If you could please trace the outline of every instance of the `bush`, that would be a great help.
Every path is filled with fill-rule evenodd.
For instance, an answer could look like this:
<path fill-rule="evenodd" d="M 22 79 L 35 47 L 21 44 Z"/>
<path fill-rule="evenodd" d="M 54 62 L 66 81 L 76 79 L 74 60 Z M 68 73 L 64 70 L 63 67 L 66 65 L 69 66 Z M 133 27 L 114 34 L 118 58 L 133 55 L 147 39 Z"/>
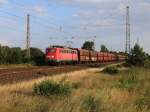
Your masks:
<path fill-rule="evenodd" d="M 116 74 L 120 71 L 116 68 L 118 67 L 108 67 L 103 70 L 104 73 L 112 74 Z"/>
<path fill-rule="evenodd" d="M 71 92 L 71 87 L 67 84 L 61 84 L 48 80 L 44 81 L 40 82 L 42 83 L 36 84 L 35 84 L 33 88 L 34 92 L 34 93 L 46 96 L 53 95 L 64 95 L 62 96 L 69 95 Z"/>
<path fill-rule="evenodd" d="M 120 68 L 124 65 L 117 64 L 119 65 L 116 65 L 117 68 Z"/>

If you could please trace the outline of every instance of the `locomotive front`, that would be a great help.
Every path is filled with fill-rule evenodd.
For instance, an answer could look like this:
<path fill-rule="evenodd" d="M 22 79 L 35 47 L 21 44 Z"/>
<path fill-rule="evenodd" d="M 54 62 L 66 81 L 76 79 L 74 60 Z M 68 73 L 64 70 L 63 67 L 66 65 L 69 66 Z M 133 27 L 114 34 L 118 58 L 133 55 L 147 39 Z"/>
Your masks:
<path fill-rule="evenodd" d="M 57 61 L 57 48 L 46 48 L 46 63 L 51 64 L 55 64 Z"/>

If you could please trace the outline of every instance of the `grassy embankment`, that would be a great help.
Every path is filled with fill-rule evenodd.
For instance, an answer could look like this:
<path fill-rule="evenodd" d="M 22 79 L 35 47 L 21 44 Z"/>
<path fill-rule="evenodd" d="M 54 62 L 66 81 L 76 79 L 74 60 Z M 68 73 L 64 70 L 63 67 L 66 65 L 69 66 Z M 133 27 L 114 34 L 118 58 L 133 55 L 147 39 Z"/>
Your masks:
<path fill-rule="evenodd" d="M 79 71 L 66 74 L 60 76 L 56 76 L 47 78 L 44 78 L 27 82 L 17 83 L 19 84 L 0 86 L 0 112 L 149 112 L 150 110 L 150 69 L 140 68 L 133 68 L 129 70 L 124 70 L 116 74 L 112 74 L 106 73 L 101 72 L 99 68 L 94 69 L 84 70 Z M 71 89 L 70 95 L 64 96 L 60 96 L 52 95 L 46 96 L 38 95 L 33 93 L 33 88 L 34 84 L 46 79 L 52 80 L 60 83 L 64 83 L 70 85 Z"/>
<path fill-rule="evenodd" d="M 0 68 L 1 69 L 8 69 L 13 68 L 11 69 L 15 68 L 13 69 L 18 68 L 24 68 L 33 67 L 33 65 L 29 64 L 4 64 L 2 65 L 1 63 Z"/>

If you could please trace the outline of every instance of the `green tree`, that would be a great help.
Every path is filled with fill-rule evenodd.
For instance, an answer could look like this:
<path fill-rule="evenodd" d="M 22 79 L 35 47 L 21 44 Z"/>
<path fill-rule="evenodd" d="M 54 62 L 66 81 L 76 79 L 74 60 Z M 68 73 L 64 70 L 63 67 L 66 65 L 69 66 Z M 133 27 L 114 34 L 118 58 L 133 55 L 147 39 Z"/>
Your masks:
<path fill-rule="evenodd" d="M 11 49 L 7 46 L 0 46 L 0 63 L 3 64 L 8 64 L 10 61 L 11 57 L 10 53 L 11 55 Z"/>
<path fill-rule="evenodd" d="M 6 53 L 3 51 L 5 51 L 3 46 L 0 46 L 0 64 L 4 64 L 5 60 L 6 61 L 4 53 Z"/>
<path fill-rule="evenodd" d="M 136 43 L 133 49 L 131 49 L 131 55 L 129 55 L 129 57 L 127 61 L 128 63 L 136 66 L 143 66 L 144 65 L 146 60 L 148 59 L 145 52 L 143 50 L 143 48 L 142 48 L 137 44 Z"/>
<path fill-rule="evenodd" d="M 104 52 L 109 52 L 109 51 L 106 46 L 102 44 L 100 47 L 102 49 L 99 51 Z"/>
<path fill-rule="evenodd" d="M 43 65 L 45 62 L 45 55 L 44 54 L 40 49 L 36 48 L 30 48 L 30 50 L 31 56 L 29 60 L 26 56 L 26 54 L 27 50 L 22 51 L 23 58 L 23 62 L 26 63 L 31 63 L 37 65 Z"/>
<path fill-rule="evenodd" d="M 10 59 L 10 63 L 14 64 L 18 64 L 22 63 L 22 53 L 21 48 L 17 47 L 13 47 L 15 48 L 11 48 L 11 52 L 10 57 L 11 55 Z"/>
<path fill-rule="evenodd" d="M 34 61 L 36 65 L 43 65 L 45 61 L 45 55 L 44 54 L 40 49 L 36 48 L 32 48 L 30 49 L 31 53 L 31 60 L 33 60 Z"/>
<path fill-rule="evenodd" d="M 94 42 L 92 41 L 85 41 L 85 42 L 82 47 L 82 49 L 93 50 L 94 50 Z"/>

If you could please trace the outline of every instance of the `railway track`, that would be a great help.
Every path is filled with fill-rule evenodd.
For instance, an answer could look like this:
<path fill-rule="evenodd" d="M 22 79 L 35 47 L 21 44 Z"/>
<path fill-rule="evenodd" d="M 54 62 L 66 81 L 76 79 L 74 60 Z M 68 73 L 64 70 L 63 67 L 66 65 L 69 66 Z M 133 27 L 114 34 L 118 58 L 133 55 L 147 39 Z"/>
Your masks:
<path fill-rule="evenodd" d="M 0 69 L 0 85 L 6 84 L 10 84 L 23 81 L 30 80 L 46 76 L 50 76 L 55 75 L 62 73 L 65 73 L 78 70 L 89 68 L 86 66 L 61 66 L 57 67 L 53 66 L 54 67 L 47 66 L 43 66 L 45 67 L 39 67 L 27 68 L 23 68 L 7 69 Z"/>
<path fill-rule="evenodd" d="M 73 66 L 73 65 L 57 66 L 44 66 L 38 67 L 22 68 L 18 68 L 4 69 L 0 69 L 0 85 L 16 83 L 17 82 L 25 81 L 35 79 L 42 77 L 47 76 L 57 75 L 61 73 L 65 73 L 75 71 L 89 68 L 94 67 L 103 66 L 116 63 L 117 62 L 106 62 L 108 63 L 89 64 L 83 65 L 81 64 Z"/>

